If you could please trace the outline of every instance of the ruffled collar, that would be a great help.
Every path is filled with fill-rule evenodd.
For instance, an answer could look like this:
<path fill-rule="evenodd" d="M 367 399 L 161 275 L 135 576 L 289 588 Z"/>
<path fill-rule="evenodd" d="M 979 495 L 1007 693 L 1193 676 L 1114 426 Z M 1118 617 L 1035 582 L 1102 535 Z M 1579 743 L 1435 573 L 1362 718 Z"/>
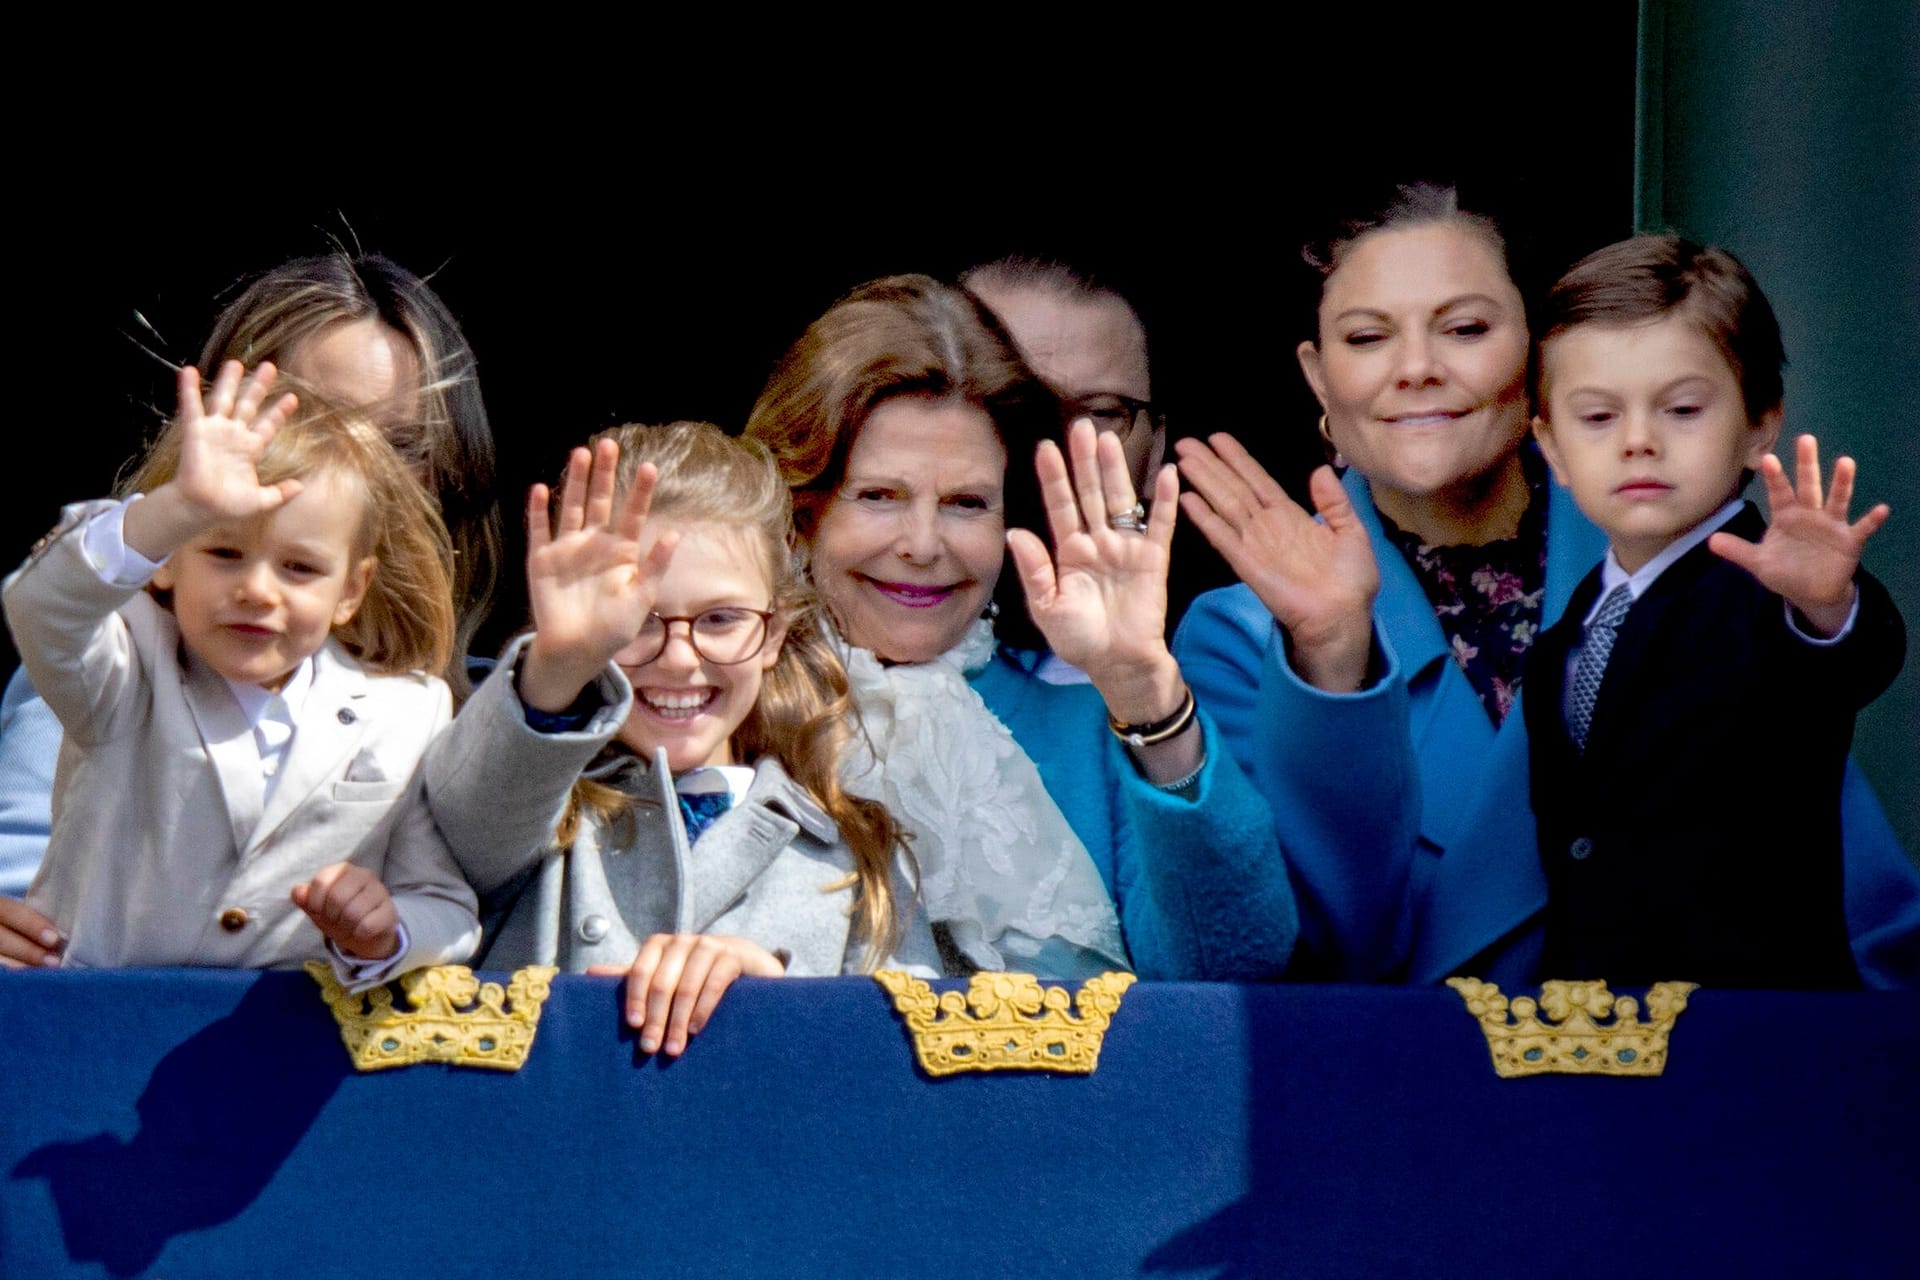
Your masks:
<path fill-rule="evenodd" d="M 995 660 L 996 643 L 990 622 L 976 622 L 953 648 L 926 663 L 890 664 L 834 635 L 866 731 L 847 768 L 846 786 L 852 792 L 882 801 L 910 833 L 929 919 L 944 926 L 955 947 L 978 969 L 1041 968 L 1057 963 L 1061 943 L 1099 956 L 1107 967 L 1128 965 L 1117 914 L 1099 870 L 1045 786 L 1034 764 L 968 681 Z"/>
<path fill-rule="evenodd" d="M 958 643 L 937 657 L 921 663 L 892 663 L 881 660 L 872 650 L 853 646 L 832 629 L 827 632 L 851 678 L 862 684 L 877 683 L 891 678 L 890 673 L 899 673 L 902 678 L 912 679 L 915 671 L 938 667 L 946 668 L 969 680 L 980 673 L 992 662 L 998 647 L 991 622 L 981 618 L 970 625 Z"/>

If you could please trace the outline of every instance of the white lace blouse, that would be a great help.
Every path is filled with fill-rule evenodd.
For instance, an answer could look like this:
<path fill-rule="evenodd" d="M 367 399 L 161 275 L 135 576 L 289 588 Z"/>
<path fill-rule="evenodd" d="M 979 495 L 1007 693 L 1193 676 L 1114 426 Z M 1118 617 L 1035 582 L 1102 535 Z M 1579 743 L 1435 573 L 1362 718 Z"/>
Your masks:
<path fill-rule="evenodd" d="M 849 761 L 847 788 L 883 802 L 910 832 L 926 912 L 971 964 L 986 970 L 1021 969 L 1056 978 L 1076 978 L 1129 965 L 1117 914 L 1098 868 L 1048 792 L 1033 762 L 968 681 L 994 658 L 995 642 L 990 623 L 981 620 L 954 649 L 926 663 L 887 665 L 868 650 L 839 643 L 868 738 Z"/>

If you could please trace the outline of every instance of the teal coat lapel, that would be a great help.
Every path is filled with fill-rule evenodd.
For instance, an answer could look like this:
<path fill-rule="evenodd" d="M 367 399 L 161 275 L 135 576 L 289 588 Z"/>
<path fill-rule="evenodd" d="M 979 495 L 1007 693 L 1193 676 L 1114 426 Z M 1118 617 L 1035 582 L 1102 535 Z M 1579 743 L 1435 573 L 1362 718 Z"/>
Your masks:
<path fill-rule="evenodd" d="M 1364 478 L 1349 470 L 1344 482 L 1372 542 L 1383 580 L 1375 620 L 1401 659 L 1409 689 L 1411 733 L 1421 765 L 1423 857 L 1416 862 L 1415 918 L 1409 978 L 1421 982 L 1437 981 L 1531 921 L 1545 907 L 1546 895 L 1528 796 L 1527 746 L 1523 720 L 1516 708 L 1495 731 L 1462 669 L 1451 660 L 1448 643 L 1418 578 L 1383 529 Z M 1547 558 L 1543 627 L 1558 619 L 1580 578 L 1605 554 L 1605 538 L 1575 507 L 1568 492 L 1556 484 L 1548 487 Z"/>

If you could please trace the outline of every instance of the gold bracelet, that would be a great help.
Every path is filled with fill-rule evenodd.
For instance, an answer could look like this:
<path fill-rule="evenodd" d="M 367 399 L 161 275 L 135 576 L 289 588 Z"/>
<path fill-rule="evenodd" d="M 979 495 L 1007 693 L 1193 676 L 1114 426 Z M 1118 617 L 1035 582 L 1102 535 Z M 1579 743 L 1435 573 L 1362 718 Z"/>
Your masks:
<path fill-rule="evenodd" d="M 1137 750 L 1150 745 L 1173 738 L 1186 729 L 1196 713 L 1196 702 L 1192 690 L 1188 686 L 1182 703 L 1176 711 L 1163 720 L 1134 725 L 1122 723 L 1109 713 L 1108 717 L 1110 730 L 1129 746 Z"/>

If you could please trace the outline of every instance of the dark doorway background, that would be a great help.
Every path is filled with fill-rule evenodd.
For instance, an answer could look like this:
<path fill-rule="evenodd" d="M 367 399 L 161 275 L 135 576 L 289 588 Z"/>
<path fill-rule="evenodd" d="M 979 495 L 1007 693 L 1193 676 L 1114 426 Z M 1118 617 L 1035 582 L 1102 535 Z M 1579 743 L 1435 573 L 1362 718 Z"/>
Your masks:
<path fill-rule="evenodd" d="M 1631 232 L 1634 128 L 1635 6 L 1528 6 L 1524 25 L 1497 15 L 1382 33 L 1302 33 L 1291 47 L 1222 34 L 1204 64 L 1148 71 L 1137 49 L 1114 79 L 1066 66 L 1018 97 L 950 99 L 913 78 L 824 107 L 765 86 L 698 115 L 666 94 L 637 95 L 590 110 L 460 130 L 432 162 L 385 153 L 356 134 L 290 162 L 277 152 L 209 174 L 206 151 L 180 145 L 51 137 L 24 144 L 17 166 L 35 192 L 12 271 L 31 356 L 14 369 L 27 382 L 0 556 L 11 564 L 69 501 L 103 493 L 171 404 L 171 375 L 156 358 L 192 360 L 222 300 L 253 273 L 342 239 L 432 276 L 471 338 L 498 438 L 510 551 L 486 649 L 522 620 L 517 526 L 526 485 L 552 475 L 570 445 L 615 422 L 707 418 L 737 430 L 777 356 L 839 293 L 874 275 L 917 270 L 949 278 L 971 263 L 1015 251 L 1074 261 L 1136 300 L 1151 333 L 1155 391 L 1180 433 L 1236 432 L 1295 489 L 1318 458 L 1314 416 L 1291 350 L 1310 330 L 1314 287 L 1296 250 L 1328 213 L 1389 181 L 1455 180 L 1514 228 L 1523 267 L 1548 276 L 1580 253 Z M 1190 536 L 1175 567 L 1177 597 L 1225 580 Z M 1528 69 L 1576 61 L 1577 91 L 1546 91 Z"/>

